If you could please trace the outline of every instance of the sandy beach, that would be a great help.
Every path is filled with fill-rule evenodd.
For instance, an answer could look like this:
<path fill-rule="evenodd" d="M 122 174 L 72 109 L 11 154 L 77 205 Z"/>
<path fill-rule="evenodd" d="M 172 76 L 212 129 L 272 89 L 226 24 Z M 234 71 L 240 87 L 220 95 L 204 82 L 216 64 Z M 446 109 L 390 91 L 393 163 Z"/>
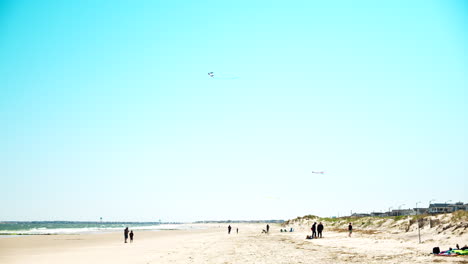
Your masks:
<path fill-rule="evenodd" d="M 43 235 L 8 237 L 0 238 L 0 263 L 5 264 L 36 263 L 145 263 L 305 263 L 464 263 L 468 263 L 468 256 L 452 257 L 438 257 L 430 254 L 434 244 L 443 242 L 432 239 L 430 243 L 418 244 L 413 235 L 370 234 L 356 230 L 350 239 L 345 232 L 332 232 L 325 229 L 324 238 L 309 240 L 304 239 L 309 232 L 305 226 L 293 232 L 280 232 L 281 226 L 271 225 L 270 234 L 265 234 L 261 232 L 265 225 L 261 224 L 232 224 L 233 232 L 228 236 L 226 225 L 200 225 L 204 229 L 186 230 L 152 231 L 136 232 L 134 243 L 123 243 L 123 232 L 115 233 L 71 235 Z M 462 243 L 461 239 L 466 240 L 466 236 L 444 240 L 442 247 L 456 241 Z M 239 233 L 235 234 L 238 227 Z"/>

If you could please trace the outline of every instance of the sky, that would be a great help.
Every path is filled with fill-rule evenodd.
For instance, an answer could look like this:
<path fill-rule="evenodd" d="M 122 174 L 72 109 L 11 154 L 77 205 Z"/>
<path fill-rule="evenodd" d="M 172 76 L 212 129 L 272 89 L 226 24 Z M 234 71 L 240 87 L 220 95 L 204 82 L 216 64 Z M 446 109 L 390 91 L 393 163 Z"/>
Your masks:
<path fill-rule="evenodd" d="M 287 219 L 305 215 L 338 216 L 402 208 L 427 207 L 430 202 L 468 202 L 468 3 L 462 0 L 360 1 L 104 1 L 0 0 L 0 220 L 59 220 L 164 221 Z M 206 74 L 213 71 L 214 79 Z M 323 175 L 311 171 L 325 171 Z"/>

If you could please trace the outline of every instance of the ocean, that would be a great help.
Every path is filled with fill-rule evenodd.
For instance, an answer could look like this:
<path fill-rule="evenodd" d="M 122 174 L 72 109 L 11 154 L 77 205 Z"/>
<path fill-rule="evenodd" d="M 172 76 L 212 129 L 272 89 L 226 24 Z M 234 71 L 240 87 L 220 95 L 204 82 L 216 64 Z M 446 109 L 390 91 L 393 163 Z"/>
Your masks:
<path fill-rule="evenodd" d="M 8 221 L 6 222 L 0 222 L 0 236 L 23 235 L 45 235 L 68 234 L 74 234 L 97 233 L 122 231 L 126 227 L 132 230 L 148 230 L 152 231 L 169 230 L 179 230 L 194 229 L 191 225 L 187 224 L 171 223 L 145 222 L 86 222 L 64 221 L 45 221 L 19 222 Z"/>

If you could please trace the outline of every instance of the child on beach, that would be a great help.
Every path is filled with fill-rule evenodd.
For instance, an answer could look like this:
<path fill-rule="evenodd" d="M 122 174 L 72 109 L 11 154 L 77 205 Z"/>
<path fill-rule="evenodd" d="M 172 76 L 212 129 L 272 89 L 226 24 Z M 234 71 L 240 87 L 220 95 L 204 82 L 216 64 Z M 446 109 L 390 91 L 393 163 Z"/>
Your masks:
<path fill-rule="evenodd" d="M 130 243 L 132 243 L 133 242 L 134 234 L 132 229 L 129 235 L 130 235 Z"/>
<path fill-rule="evenodd" d="M 349 233 L 349 237 L 351 237 L 352 231 L 352 223 L 349 223 L 348 227 Z"/>

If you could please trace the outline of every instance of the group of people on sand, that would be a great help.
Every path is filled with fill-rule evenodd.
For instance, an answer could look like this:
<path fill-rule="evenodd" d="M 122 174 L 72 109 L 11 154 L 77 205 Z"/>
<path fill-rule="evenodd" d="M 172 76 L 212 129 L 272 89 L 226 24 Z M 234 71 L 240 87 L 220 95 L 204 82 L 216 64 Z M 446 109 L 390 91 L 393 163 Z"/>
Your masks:
<path fill-rule="evenodd" d="M 124 239 L 125 237 L 124 243 L 127 243 L 128 238 L 130 237 L 130 243 L 132 243 L 133 242 L 134 234 L 132 229 L 129 233 L 129 230 L 127 226 L 124 231 Z"/>
<path fill-rule="evenodd" d="M 322 238 L 322 234 L 324 227 L 322 223 L 323 222 L 319 222 L 318 226 L 316 221 L 314 223 L 311 228 L 312 234 L 311 239 L 316 238 Z"/>
<path fill-rule="evenodd" d="M 228 228 L 228 234 L 232 233 L 231 232 L 232 227 L 229 225 Z M 236 228 L 236 233 L 240 232 L 239 231 L 239 228 Z"/>
<path fill-rule="evenodd" d="M 307 236 L 308 239 L 321 238 L 323 237 L 322 233 L 324 229 L 322 222 L 320 222 L 317 226 L 317 222 L 314 222 L 314 223 L 311 228 L 312 234 L 311 236 Z M 348 228 L 348 233 L 349 231 L 348 237 L 351 237 L 353 229 L 352 224 L 353 223 L 349 223 Z M 262 233 L 269 233 L 270 226 L 267 224 L 265 229 L 263 229 Z M 228 228 L 228 234 L 230 234 L 232 229 L 231 225 L 229 225 Z M 125 242 L 126 244 L 127 238 L 128 228 L 126 228 Z M 132 243 L 133 237 L 133 230 L 130 235 L 130 240 Z M 236 228 L 236 233 L 238 233 L 240 229 Z M 293 232 L 293 228 L 289 231 L 289 232 Z M 288 232 L 287 231 L 285 228 L 284 232 Z M 282 230 L 281 228 L 281 232 L 283 232 L 283 228 Z"/>
<path fill-rule="evenodd" d="M 268 224 L 266 225 L 266 229 L 267 230 L 263 229 L 262 233 L 269 233 L 270 226 Z M 228 225 L 228 234 L 230 234 L 232 229 L 231 225 Z M 239 228 L 236 228 L 236 233 L 239 233 Z"/>

